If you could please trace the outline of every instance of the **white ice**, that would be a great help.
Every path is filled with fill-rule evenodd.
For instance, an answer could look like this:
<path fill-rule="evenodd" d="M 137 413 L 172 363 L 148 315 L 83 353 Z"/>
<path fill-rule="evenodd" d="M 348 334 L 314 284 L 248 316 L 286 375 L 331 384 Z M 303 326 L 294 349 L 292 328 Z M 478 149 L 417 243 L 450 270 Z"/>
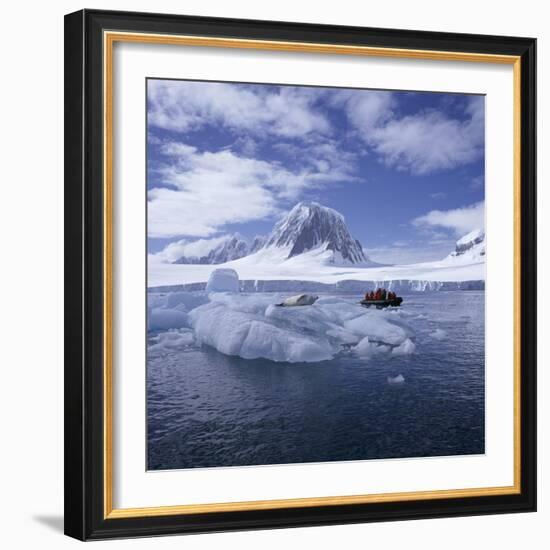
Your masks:
<path fill-rule="evenodd" d="M 446 336 L 447 335 L 445 331 L 439 328 L 437 328 L 431 335 L 432 338 L 439 340 L 443 340 Z"/>
<path fill-rule="evenodd" d="M 351 300 L 338 297 L 321 297 L 312 305 L 296 307 L 279 307 L 275 305 L 285 300 L 285 295 L 274 293 L 176 292 L 165 295 L 161 301 L 155 294 L 154 302 L 156 306 L 149 313 L 149 330 L 180 329 L 179 335 L 186 329 L 193 331 L 193 337 L 196 343 L 210 346 L 227 355 L 239 356 L 248 359 L 262 358 L 280 362 L 314 362 L 328 360 L 344 350 L 349 349 L 359 357 L 366 359 L 375 354 L 384 353 L 389 357 L 414 353 L 414 331 L 403 319 L 403 313 L 397 311 L 366 309 Z M 172 335 L 165 341 L 155 343 L 164 345 L 180 337 Z"/>
<path fill-rule="evenodd" d="M 204 292 L 183 292 L 170 292 L 165 298 L 165 302 L 166 308 L 173 309 L 177 309 L 181 311 L 189 311 L 209 301 L 208 295 Z"/>
<path fill-rule="evenodd" d="M 207 264 L 170 264 L 150 261 L 148 268 L 148 283 L 150 287 L 206 282 L 213 273 L 222 269 L 232 269 L 239 273 L 240 280 L 281 281 L 299 280 L 333 284 L 342 281 L 376 281 L 389 288 L 388 281 L 418 281 L 418 290 L 444 282 L 485 280 L 485 262 L 481 258 L 473 259 L 469 257 L 449 258 L 439 261 L 407 265 L 381 266 L 339 266 L 326 262 L 316 249 L 288 259 L 288 250 L 283 249 L 265 249 L 246 257 L 225 263 L 223 267 Z"/>
<path fill-rule="evenodd" d="M 222 268 L 218 269 L 215 269 L 210 273 L 206 287 L 206 290 L 210 292 L 239 292 L 239 278 L 237 272 L 233 269 Z"/>
<path fill-rule="evenodd" d="M 285 327 L 283 323 L 273 323 L 260 311 L 266 307 L 261 301 L 255 304 L 251 295 L 240 304 L 230 300 L 215 300 L 192 311 L 189 315 L 190 324 L 194 329 L 197 341 L 210 346 L 227 355 L 235 355 L 248 359 L 263 358 L 275 361 L 297 362 L 320 361 L 332 358 L 334 351 L 329 343 L 318 337 L 305 335 L 297 331 L 289 324 Z"/>
<path fill-rule="evenodd" d="M 416 347 L 414 343 L 411 339 L 407 338 L 407 339 L 397 346 L 392 349 L 392 355 L 396 356 L 403 355 L 409 355 L 415 352 Z"/>
<path fill-rule="evenodd" d="M 174 349 L 178 349 L 186 347 L 194 343 L 195 340 L 193 331 L 187 328 L 183 328 L 181 329 L 171 329 L 165 332 L 160 332 L 159 334 L 152 338 L 153 344 L 148 347 L 148 352 L 162 352 Z"/>
<path fill-rule="evenodd" d="M 187 326 L 187 317 L 186 313 L 176 309 L 158 308 L 148 309 L 148 330 L 165 330 Z"/>
<path fill-rule="evenodd" d="M 389 353 L 391 351 L 391 347 L 387 345 L 374 342 L 371 341 L 367 335 L 353 348 L 354 353 L 360 357 L 364 359 L 368 359 L 371 357 L 376 355 Z"/>

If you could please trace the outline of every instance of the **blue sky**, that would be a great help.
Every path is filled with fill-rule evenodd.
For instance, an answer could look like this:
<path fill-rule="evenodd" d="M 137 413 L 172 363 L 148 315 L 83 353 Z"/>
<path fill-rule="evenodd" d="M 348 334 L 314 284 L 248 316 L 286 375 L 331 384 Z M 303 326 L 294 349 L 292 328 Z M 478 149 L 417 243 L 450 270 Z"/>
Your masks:
<path fill-rule="evenodd" d="M 165 260 L 185 251 L 205 252 L 228 233 L 238 233 L 246 239 L 269 233 L 274 223 L 299 201 L 317 201 L 342 213 L 353 236 L 359 240 L 371 259 L 389 263 L 409 263 L 439 259 L 450 253 L 459 237 L 484 224 L 484 97 L 458 94 L 223 83 L 149 79 L 148 84 L 147 120 L 148 124 L 148 242 L 150 254 Z"/>

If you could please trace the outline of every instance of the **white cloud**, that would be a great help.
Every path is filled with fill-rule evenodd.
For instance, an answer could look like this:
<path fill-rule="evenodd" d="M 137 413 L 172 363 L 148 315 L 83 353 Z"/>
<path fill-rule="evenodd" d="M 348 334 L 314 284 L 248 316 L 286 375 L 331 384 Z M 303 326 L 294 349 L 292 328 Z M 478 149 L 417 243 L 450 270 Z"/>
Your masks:
<path fill-rule="evenodd" d="M 153 126 L 182 132 L 200 128 L 209 124 L 221 125 L 236 132 L 253 132 L 259 136 L 268 134 L 289 138 L 302 138 L 310 133 L 329 134 L 331 129 L 328 119 L 320 112 L 314 109 L 313 105 L 320 95 L 314 88 L 245 86 L 241 84 L 166 80 L 148 80 L 148 123 Z"/>
<path fill-rule="evenodd" d="M 331 96 L 330 102 L 333 106 L 345 108 L 349 121 L 358 131 L 363 139 L 370 141 L 370 133 L 373 129 L 381 127 L 385 123 L 394 116 L 394 109 L 396 105 L 395 97 L 390 91 L 362 90 L 349 90 L 342 90 Z"/>
<path fill-rule="evenodd" d="M 279 213 L 281 203 L 296 200 L 304 191 L 322 186 L 330 182 L 354 179 L 350 174 L 350 167 L 341 159 L 331 164 L 331 156 L 325 152 L 325 164 L 314 165 L 315 149 L 308 153 L 308 162 L 294 172 L 278 163 L 240 156 L 228 149 L 215 152 L 201 151 L 184 143 L 165 142 L 160 151 L 168 160 L 156 167 L 151 176 L 153 187 L 148 194 L 149 237 L 171 237 L 183 235 L 199 237 L 208 237 L 214 235 L 228 223 L 242 223 L 274 216 Z"/>
<path fill-rule="evenodd" d="M 258 149 L 258 141 L 249 136 L 242 135 L 238 138 L 233 145 L 237 152 L 240 152 L 243 156 L 248 157 L 252 157 L 256 156 Z"/>
<path fill-rule="evenodd" d="M 400 117 L 397 113 L 396 101 L 393 95 L 387 92 L 364 92 L 340 96 L 340 100 L 344 105 L 349 121 L 357 130 L 364 143 L 378 155 L 385 164 L 420 175 L 453 168 L 475 161 L 482 155 L 484 144 L 484 99 L 478 96 L 469 98 L 464 111 L 466 118 L 454 118 L 441 111 L 435 110 L 428 110 Z"/>
<path fill-rule="evenodd" d="M 484 200 L 483 201 L 461 208 L 444 211 L 440 210 L 433 210 L 424 215 L 413 220 L 414 225 L 420 227 L 437 227 L 451 230 L 455 235 L 460 237 L 475 229 L 484 228 L 485 208 Z"/>
<path fill-rule="evenodd" d="M 158 169 L 158 178 L 171 188 L 158 187 L 151 189 L 148 194 L 148 231 L 150 237 L 169 237 L 183 235 L 202 237 L 216 234 L 222 226 L 228 223 L 236 223 L 259 219 L 273 215 L 277 210 L 273 195 L 265 184 L 274 171 L 268 163 L 241 158 L 228 151 L 223 151 L 216 153 L 200 153 L 194 150 L 187 153 L 182 153 L 177 163 L 164 165 Z"/>
<path fill-rule="evenodd" d="M 228 239 L 228 235 L 207 239 L 200 239 L 193 241 L 189 241 L 184 239 L 170 243 L 161 251 L 155 254 L 154 255 L 156 260 L 168 263 L 172 263 L 184 256 L 189 257 L 200 257 L 205 256 L 212 250 Z"/>
<path fill-rule="evenodd" d="M 464 121 L 452 119 L 439 112 L 431 111 L 390 121 L 386 126 L 377 129 L 373 132 L 374 150 L 383 157 L 385 163 L 403 170 L 409 170 L 413 173 L 421 175 L 440 170 L 451 169 L 478 159 L 482 155 L 483 137 L 483 123 L 476 119 L 471 119 Z"/>
<path fill-rule="evenodd" d="M 295 157 L 299 162 L 308 166 L 317 173 L 316 177 L 320 180 L 335 181 L 354 181 L 357 179 L 356 174 L 356 166 L 357 156 L 355 153 L 341 149 L 335 140 L 327 139 L 316 143 L 310 144 L 306 147 L 295 146 Z"/>

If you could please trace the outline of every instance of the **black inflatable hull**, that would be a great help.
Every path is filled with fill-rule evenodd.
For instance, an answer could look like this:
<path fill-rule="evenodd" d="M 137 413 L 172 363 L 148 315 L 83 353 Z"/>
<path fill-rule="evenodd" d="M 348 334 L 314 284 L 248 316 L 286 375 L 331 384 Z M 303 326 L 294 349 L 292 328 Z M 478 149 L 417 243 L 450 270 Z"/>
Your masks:
<path fill-rule="evenodd" d="M 403 301 L 403 297 L 397 297 L 390 300 L 361 300 L 360 304 L 366 307 L 370 307 L 373 306 L 379 309 L 387 307 L 399 307 Z"/>

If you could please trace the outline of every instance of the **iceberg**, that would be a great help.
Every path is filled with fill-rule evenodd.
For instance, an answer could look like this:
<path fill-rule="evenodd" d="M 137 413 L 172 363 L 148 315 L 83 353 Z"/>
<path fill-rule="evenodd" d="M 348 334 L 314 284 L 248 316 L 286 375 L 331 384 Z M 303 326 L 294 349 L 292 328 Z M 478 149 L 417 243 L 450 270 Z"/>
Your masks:
<path fill-rule="evenodd" d="M 291 330 L 279 327 L 271 323 L 258 313 L 234 310 L 231 303 L 220 301 L 214 301 L 194 309 L 189 315 L 189 320 L 195 332 L 195 337 L 199 343 L 206 344 L 227 355 L 233 355 L 248 359 L 263 358 L 278 362 L 313 362 L 325 360 L 332 358 L 334 351 L 328 343 Z"/>
<path fill-rule="evenodd" d="M 386 311 L 368 310 L 342 299 L 331 297 L 322 297 L 309 307 L 280 308 L 275 305 L 279 295 L 267 294 L 253 294 L 211 293 L 209 302 L 193 309 L 187 315 L 189 325 L 193 330 L 197 343 L 210 346 L 225 354 L 250 359 L 263 358 L 278 362 L 300 363 L 329 360 L 351 345 L 358 356 L 366 358 L 376 353 L 387 353 L 393 355 L 405 355 L 414 352 L 414 332 L 399 316 Z"/>
<path fill-rule="evenodd" d="M 194 344 L 211 346 L 223 354 L 250 359 L 262 358 L 277 362 L 301 363 L 329 360 L 344 350 L 350 350 L 363 359 L 382 352 L 390 356 L 407 355 L 415 352 L 414 331 L 404 320 L 405 314 L 399 311 L 365 309 L 352 299 L 338 296 L 322 296 L 303 294 L 288 298 L 280 293 L 241 292 L 238 274 L 232 269 L 221 268 L 213 271 L 204 290 L 161 292 L 149 292 L 148 330 L 153 332 L 168 331 L 164 335 L 154 334 L 151 339 L 153 350 L 157 350 Z M 303 307 L 278 307 L 283 304 Z"/>
<path fill-rule="evenodd" d="M 234 269 L 224 268 L 216 269 L 210 274 L 206 287 L 206 292 L 232 292 L 237 293 L 240 291 L 238 274 Z"/>

